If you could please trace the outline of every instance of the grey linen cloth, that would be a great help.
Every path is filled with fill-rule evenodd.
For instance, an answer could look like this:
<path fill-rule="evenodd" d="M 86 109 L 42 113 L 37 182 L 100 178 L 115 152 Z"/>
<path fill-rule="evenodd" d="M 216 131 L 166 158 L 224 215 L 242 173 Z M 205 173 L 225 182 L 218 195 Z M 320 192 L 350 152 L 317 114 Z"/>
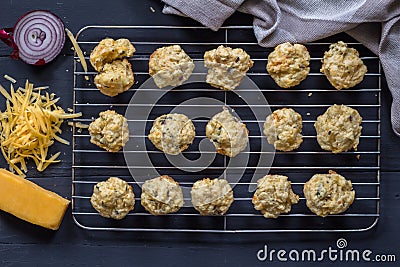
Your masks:
<path fill-rule="evenodd" d="M 218 30 L 227 18 L 231 16 L 236 10 L 245 13 L 250 14 L 254 17 L 253 24 L 254 32 L 259 44 L 265 47 L 273 47 L 284 42 L 303 43 L 317 40 L 341 32 L 345 32 L 363 44 L 380 58 L 393 99 L 391 111 L 391 119 L 393 130 L 400 137 L 400 0 L 394 0 L 264 0 L 162 0 L 166 4 L 163 10 L 164 14 L 172 14 L 191 17 L 212 30 Z"/>

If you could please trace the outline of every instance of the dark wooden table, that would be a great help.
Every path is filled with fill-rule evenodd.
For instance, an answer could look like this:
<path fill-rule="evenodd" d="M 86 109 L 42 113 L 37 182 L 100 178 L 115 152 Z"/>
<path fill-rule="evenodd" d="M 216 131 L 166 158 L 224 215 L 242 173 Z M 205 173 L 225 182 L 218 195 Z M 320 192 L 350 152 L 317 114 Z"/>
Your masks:
<path fill-rule="evenodd" d="M 212 234 L 120 232 L 86 231 L 76 226 L 73 221 L 70 207 L 67 212 L 60 229 L 54 232 L 31 225 L 0 211 L 0 266 L 175 266 L 251 266 L 273 264 L 267 261 L 263 263 L 257 259 L 256 253 L 266 245 L 271 249 L 299 250 L 308 249 L 322 250 L 335 246 L 337 238 L 346 238 L 349 248 L 362 250 L 369 249 L 375 254 L 394 254 L 400 262 L 398 222 L 400 221 L 400 139 L 393 134 L 390 123 L 390 110 L 391 96 L 384 81 L 382 98 L 381 179 L 381 209 L 379 223 L 370 231 L 358 233 L 326 233 L 233 234 Z M 105 1 L 47 1 L 1 1 L 0 26 L 11 27 L 20 15 L 30 10 L 39 9 L 51 10 L 62 18 L 68 28 L 75 33 L 84 26 L 96 24 L 101 25 L 199 25 L 189 19 L 161 14 L 162 4 L 154 0 L 146 1 L 123 0 Z M 38 85 L 49 85 L 61 98 L 61 105 L 66 108 L 72 106 L 73 79 L 73 64 L 71 46 L 69 41 L 60 56 L 52 63 L 43 67 L 33 67 L 9 58 L 10 48 L 0 43 L 0 75 L 9 74 L 22 83 L 26 78 Z M 71 148 L 58 145 L 64 152 L 61 157 L 62 162 L 41 175 L 31 170 L 29 177 L 35 178 L 35 182 L 67 198 L 71 198 Z M 244 15 L 236 14 L 225 23 L 229 25 L 251 25 L 251 17 Z M 65 126 L 65 137 L 71 139 L 71 130 Z M 1 77 L 0 81 L 4 86 L 9 83 Z M 286 262 L 297 267 L 299 262 Z M 385 266 L 397 266 L 393 263 L 385 263 Z M 7 167 L 2 159 L 1 166 Z M 351 262 L 351 264 L 365 264 L 358 262 Z M 327 260 L 326 264 L 333 264 Z"/>

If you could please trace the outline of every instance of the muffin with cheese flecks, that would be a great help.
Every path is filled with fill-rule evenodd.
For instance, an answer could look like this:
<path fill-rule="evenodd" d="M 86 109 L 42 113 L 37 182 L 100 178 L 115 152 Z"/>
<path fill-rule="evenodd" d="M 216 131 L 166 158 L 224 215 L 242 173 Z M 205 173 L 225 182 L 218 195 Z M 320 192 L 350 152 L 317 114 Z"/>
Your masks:
<path fill-rule="evenodd" d="M 236 88 L 241 82 L 245 76 L 248 70 L 253 66 L 253 62 L 250 57 L 243 49 L 239 48 L 232 48 L 220 45 L 218 48 L 205 52 L 204 57 L 204 64 L 208 71 L 206 78 L 206 82 L 214 87 L 219 88 L 225 90 L 232 90 Z"/>
<path fill-rule="evenodd" d="M 134 74 L 131 65 L 127 59 L 121 60 L 116 60 L 110 63 L 106 63 L 103 67 L 102 71 L 95 76 L 94 81 L 95 84 L 102 94 L 113 97 L 130 89 L 134 82 Z"/>
<path fill-rule="evenodd" d="M 283 151 L 291 151 L 298 148 L 303 141 L 302 133 L 302 118 L 300 114 L 290 108 L 282 108 L 275 111 L 266 118 L 266 122 L 264 124 L 264 133 L 267 138 L 269 144 L 274 144 L 275 149 Z"/>
<path fill-rule="evenodd" d="M 205 178 L 195 182 L 191 190 L 192 203 L 195 209 L 200 212 L 201 215 L 222 215 L 226 213 L 234 200 L 233 191 L 231 187 L 228 182 L 224 179 L 215 179 Z"/>
<path fill-rule="evenodd" d="M 117 177 L 111 177 L 106 181 L 100 182 L 95 185 L 93 189 L 93 193 L 90 199 L 91 204 L 101 216 L 105 217 L 119 220 L 125 218 L 128 213 L 134 209 L 135 201 L 135 196 L 133 192 L 132 188 L 128 183 L 121 179 Z"/>
<path fill-rule="evenodd" d="M 293 44 L 286 42 L 275 47 L 274 51 L 270 53 L 268 57 L 267 70 L 271 76 L 278 85 L 283 88 L 289 88 L 299 84 L 306 78 L 309 73 L 310 69 L 309 65 L 310 63 L 310 55 L 305 46 L 301 44 Z"/>
<path fill-rule="evenodd" d="M 100 41 L 98 45 L 94 48 L 90 55 L 90 64 L 94 67 L 96 71 L 101 72 L 105 64 L 113 62 L 114 60 L 123 59 L 127 57 L 132 57 L 136 50 L 135 48 L 128 39 L 123 38 L 115 40 L 111 38 L 107 38 Z"/>
<path fill-rule="evenodd" d="M 159 117 L 155 120 L 148 136 L 149 140 L 155 145 L 155 147 L 167 154 L 176 155 L 187 149 L 194 139 L 195 135 L 195 128 L 193 123 L 186 115 L 177 113 L 173 113 L 171 114 L 165 114 Z"/>
<path fill-rule="evenodd" d="M 165 175 L 158 177 L 145 181 L 142 187 L 141 202 L 142 206 L 149 212 L 154 215 L 159 215 L 177 212 L 184 204 L 182 189 L 180 188 L 179 183 L 175 181 L 172 177 Z"/>
<path fill-rule="evenodd" d="M 279 175 L 267 175 L 257 181 L 257 188 L 253 196 L 252 201 L 255 209 L 260 211 L 265 218 L 277 218 L 281 214 L 290 212 L 292 205 L 298 203 L 299 197 L 292 191 L 291 184 L 287 176 Z"/>
<path fill-rule="evenodd" d="M 333 171 L 329 171 L 329 174 L 315 174 L 310 180 L 305 183 L 303 191 L 306 199 L 306 205 L 312 212 L 319 216 L 324 217 L 333 214 L 337 214 L 345 212 L 353 202 L 355 197 L 355 192 L 353 189 L 351 181 Z"/>
<path fill-rule="evenodd" d="M 89 126 L 88 130 L 91 137 L 90 142 L 110 152 L 117 152 L 123 148 L 129 139 L 129 131 L 127 119 L 124 116 L 117 113 L 113 110 L 108 110 L 103 112 L 100 112 L 99 117 L 92 122 Z"/>
<path fill-rule="evenodd" d="M 149 61 L 149 73 L 153 78 L 156 85 L 160 88 L 168 86 L 178 86 L 184 83 L 190 76 L 195 66 L 192 60 L 179 45 L 172 45 L 168 46 L 159 48 L 151 54 Z"/>
<path fill-rule="evenodd" d="M 329 50 L 325 52 L 322 61 L 322 67 L 320 71 L 325 74 L 330 83 L 338 90 L 345 89 L 352 87 L 360 83 L 363 79 L 367 71 L 367 67 L 365 66 L 363 62 L 360 58 L 357 50 L 353 48 L 349 48 L 345 42 L 339 41 L 340 42 L 330 45 Z"/>
<path fill-rule="evenodd" d="M 322 149 L 336 153 L 345 152 L 351 149 L 357 150 L 362 128 L 361 124 L 363 118 L 359 115 L 358 111 L 350 107 L 343 105 L 333 105 L 327 109 L 325 113 L 317 117 L 317 120 L 314 125 L 317 133 L 317 140 Z"/>
<path fill-rule="evenodd" d="M 206 135 L 214 145 L 216 149 L 217 153 L 231 157 L 235 157 L 248 146 L 248 130 L 245 124 L 241 122 L 238 118 L 232 115 L 228 110 L 229 109 L 224 109 L 223 111 L 213 116 L 206 126 Z"/>

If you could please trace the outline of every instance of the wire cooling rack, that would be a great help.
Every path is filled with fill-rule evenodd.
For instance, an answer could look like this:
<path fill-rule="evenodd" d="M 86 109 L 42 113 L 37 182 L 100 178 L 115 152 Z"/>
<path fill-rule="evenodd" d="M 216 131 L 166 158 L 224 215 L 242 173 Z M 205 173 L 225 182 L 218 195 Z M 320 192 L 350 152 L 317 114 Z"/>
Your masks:
<path fill-rule="evenodd" d="M 290 89 L 279 88 L 265 70 L 268 55 L 273 49 L 258 46 L 250 26 L 224 27 L 216 33 L 202 27 L 146 26 L 86 26 L 77 33 L 77 41 L 88 59 L 91 51 L 104 37 L 119 38 L 128 38 L 138 50 L 130 60 L 134 70 L 136 83 L 129 91 L 112 98 L 102 95 L 92 82 L 96 73 L 92 68 L 88 73 L 84 73 L 76 56 L 74 62 L 74 112 L 82 112 L 83 116 L 74 121 L 89 124 L 102 110 L 113 109 L 123 115 L 129 107 L 131 98 L 140 91 L 139 87 L 148 79 L 148 58 L 157 47 L 178 43 L 196 61 L 201 61 L 204 52 L 222 44 L 245 49 L 254 61 L 254 65 L 247 75 L 257 86 L 268 102 L 271 110 L 283 107 L 291 107 L 302 115 L 304 141 L 298 150 L 290 152 L 275 152 L 259 148 L 266 139 L 259 127 L 264 121 L 254 118 L 253 109 L 269 109 L 267 107 L 246 102 L 234 92 L 228 92 L 213 88 L 204 83 L 196 83 L 171 89 L 156 103 L 140 103 L 149 109 L 151 114 L 138 120 L 129 120 L 131 145 L 123 152 L 109 153 L 90 143 L 87 130 L 73 127 L 73 155 L 72 214 L 77 225 L 87 230 L 190 232 L 254 233 L 259 232 L 349 232 L 370 230 L 379 220 L 379 210 L 381 70 L 379 59 L 367 49 L 346 35 L 335 36 L 316 42 L 305 44 L 311 55 L 310 74 L 300 85 Z M 146 135 L 151 127 L 153 120 L 194 97 L 214 98 L 223 104 L 199 106 L 199 113 L 206 107 L 220 108 L 224 105 L 233 108 L 250 130 L 249 149 L 241 153 L 249 159 L 244 166 L 229 167 L 229 159 L 217 154 L 208 167 L 197 170 L 195 165 L 183 170 L 173 164 L 149 142 Z M 160 216 L 149 215 L 140 204 L 141 181 L 133 179 L 131 173 L 143 175 L 150 169 L 171 176 L 188 190 L 195 181 L 204 177 L 225 177 L 234 187 L 235 201 L 225 216 L 200 216 L 191 206 L 183 207 L 178 213 Z M 357 109 L 363 118 L 363 128 L 358 150 L 335 154 L 321 150 L 317 143 L 313 125 L 317 117 L 333 104 L 344 104 Z M 302 189 L 305 182 L 317 173 L 326 173 L 333 170 L 351 180 L 356 193 L 356 200 L 345 213 L 321 218 L 313 214 L 307 209 Z M 358 50 L 368 70 L 363 82 L 351 89 L 336 91 L 319 71 L 323 54 L 331 43 L 343 40 Z M 300 196 L 299 204 L 293 205 L 290 213 L 281 215 L 278 219 L 266 219 L 254 209 L 251 200 L 253 194 L 248 187 L 254 187 L 255 181 L 268 173 L 287 175 L 292 182 L 293 191 Z M 101 217 L 91 206 L 90 199 L 94 185 L 112 176 L 119 177 L 132 184 L 136 198 L 135 209 L 124 219 L 118 221 Z M 200 158 L 199 146 L 205 135 L 206 117 L 193 119 L 196 130 L 195 142 L 183 154 L 189 161 Z M 123 153 L 149 158 L 153 166 L 128 165 Z M 138 134 L 132 126 L 139 121 L 146 124 L 146 134 Z M 147 88 L 147 93 L 156 92 L 159 88 Z M 270 155 L 265 162 L 259 162 L 263 155 Z M 145 142 L 145 147 L 135 145 L 141 140 Z M 190 197 L 186 193 L 185 202 L 190 204 Z M 252 95 L 252 89 L 246 89 L 248 94 Z M 230 177 L 236 175 L 232 183 Z M 268 161 L 273 159 L 272 167 Z M 202 151 L 206 154 L 213 151 Z"/>

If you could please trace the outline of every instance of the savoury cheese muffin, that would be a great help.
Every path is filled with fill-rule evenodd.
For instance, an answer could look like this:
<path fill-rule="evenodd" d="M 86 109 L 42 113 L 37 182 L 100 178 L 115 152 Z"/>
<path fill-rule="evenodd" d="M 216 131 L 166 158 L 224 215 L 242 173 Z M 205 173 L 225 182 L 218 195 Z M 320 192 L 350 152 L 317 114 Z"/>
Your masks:
<path fill-rule="evenodd" d="M 233 48 L 222 46 L 222 45 L 215 49 L 205 52 L 204 57 L 204 63 L 206 68 L 208 68 L 208 73 L 206 77 L 206 82 L 214 87 L 219 88 L 225 90 L 233 90 L 238 86 L 245 76 L 248 70 L 253 66 L 253 62 L 250 57 L 243 49 L 239 48 L 231 49 Z"/>
<path fill-rule="evenodd" d="M 291 151 L 298 148 L 303 141 L 302 134 L 302 118 L 300 114 L 290 108 L 282 108 L 275 111 L 266 118 L 266 122 L 264 124 L 264 133 L 267 138 L 269 144 L 274 144 L 275 149 L 283 151 Z"/>
<path fill-rule="evenodd" d="M 148 136 L 149 140 L 160 150 L 167 154 L 173 155 L 177 155 L 188 148 L 189 145 L 193 142 L 195 135 L 195 128 L 191 120 L 187 116 L 183 114 L 174 113 L 172 114 L 165 114 L 159 117 L 155 120 Z"/>
<path fill-rule="evenodd" d="M 351 181 L 338 174 L 333 171 L 329 171 L 329 174 L 315 174 L 310 180 L 305 183 L 303 191 L 306 199 L 306 205 L 311 211 L 319 216 L 324 217 L 330 214 L 338 214 L 346 211 L 353 202 L 355 197 L 355 192 L 353 189 Z"/>
<path fill-rule="evenodd" d="M 130 211 L 134 209 L 135 201 L 135 197 L 131 187 L 128 183 L 121 179 L 116 177 L 110 177 L 107 181 L 99 182 L 94 186 L 93 193 L 90 199 L 91 204 L 98 212 L 102 216 L 107 218 L 111 218 L 119 220 L 124 218 Z"/>
<path fill-rule="evenodd" d="M 149 74 L 153 77 L 154 81 L 159 88 L 162 88 L 168 86 L 177 86 L 183 84 L 190 76 L 195 66 L 192 60 L 179 45 L 170 45 L 172 46 L 162 47 L 153 52 L 149 60 Z"/>
<path fill-rule="evenodd" d="M 131 65 L 127 59 L 121 60 L 115 60 L 110 63 L 106 63 L 103 67 L 102 71 L 94 77 L 94 82 L 97 88 L 104 94 L 108 96 L 113 97 L 119 94 L 128 90 L 134 83 L 134 74 Z"/>
<path fill-rule="evenodd" d="M 309 73 L 310 69 L 309 65 L 310 63 L 310 55 L 305 46 L 300 44 L 293 44 L 286 42 L 275 47 L 274 51 L 270 53 L 268 57 L 267 70 L 271 76 L 278 85 L 283 88 L 288 88 L 297 85 L 306 78 Z"/>
<path fill-rule="evenodd" d="M 235 157 L 237 155 L 247 147 L 248 141 L 248 130 L 245 124 L 243 123 L 229 112 L 228 109 L 224 109 L 223 111 L 213 116 L 206 126 L 206 135 L 212 142 L 216 148 L 217 153 L 231 157 Z"/>
<path fill-rule="evenodd" d="M 224 179 L 215 179 L 205 178 L 195 182 L 192 187 L 191 192 L 192 203 L 195 209 L 200 212 L 201 215 L 222 215 L 226 213 L 234 200 L 233 191 L 231 187 L 228 182 Z"/>
<path fill-rule="evenodd" d="M 362 127 L 361 125 L 362 119 L 357 110 L 344 105 L 333 105 L 326 110 L 326 112 L 318 117 L 314 125 L 317 133 L 317 140 L 322 149 L 330 151 L 334 153 L 346 152 L 352 148 L 356 150 L 359 143 Z"/>
<path fill-rule="evenodd" d="M 112 110 L 109 110 L 99 113 L 99 118 L 95 119 L 89 126 L 89 133 L 91 137 L 90 142 L 110 152 L 116 152 L 122 149 L 123 146 L 125 145 L 129 138 L 129 131 L 127 119 L 123 116 L 119 114 Z"/>
<path fill-rule="evenodd" d="M 287 176 L 279 175 L 267 175 L 257 181 L 257 188 L 253 196 L 252 201 L 255 209 L 261 211 L 265 218 L 277 218 L 281 214 L 290 212 L 292 204 L 298 203 L 299 197 L 292 191 L 291 184 Z"/>
<path fill-rule="evenodd" d="M 141 202 L 142 206 L 149 212 L 154 215 L 159 215 L 177 212 L 183 205 L 184 203 L 182 190 L 178 183 L 174 179 L 166 175 L 165 175 L 145 181 L 142 187 Z"/>
<path fill-rule="evenodd" d="M 94 48 L 90 55 L 90 64 L 94 67 L 96 71 L 101 72 L 103 68 L 106 63 L 110 63 L 115 60 L 133 56 L 136 51 L 135 47 L 131 44 L 129 40 L 123 38 L 116 40 L 111 39 L 113 38 L 107 38 L 100 41 L 98 45 Z"/>
<path fill-rule="evenodd" d="M 322 67 L 320 71 L 325 74 L 330 83 L 338 90 L 345 89 L 352 87 L 360 83 L 363 79 L 367 71 L 367 67 L 366 67 L 361 59 L 360 59 L 358 51 L 356 49 L 347 47 L 347 44 L 341 41 L 340 42 L 330 45 L 330 50 L 325 52 L 322 62 Z"/>

